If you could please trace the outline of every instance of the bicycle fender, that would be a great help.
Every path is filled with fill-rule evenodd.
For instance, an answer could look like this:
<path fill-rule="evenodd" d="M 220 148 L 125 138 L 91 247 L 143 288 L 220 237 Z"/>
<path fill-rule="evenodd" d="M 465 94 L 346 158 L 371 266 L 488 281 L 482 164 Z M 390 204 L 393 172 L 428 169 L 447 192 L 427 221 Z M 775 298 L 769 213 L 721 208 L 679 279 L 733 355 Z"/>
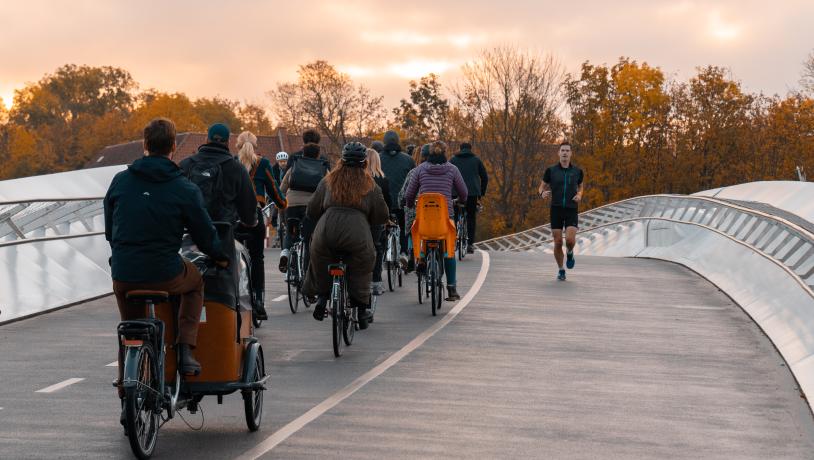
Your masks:
<path fill-rule="evenodd" d="M 249 344 L 246 350 L 244 358 L 244 371 L 242 377 L 242 381 L 245 383 L 253 383 L 249 380 L 250 376 L 253 376 L 256 368 L 256 358 L 258 354 L 262 355 L 262 348 L 259 342 L 254 342 Z"/>
<path fill-rule="evenodd" d="M 138 358 L 140 347 L 136 346 L 127 346 L 125 352 L 124 361 L 124 366 L 122 386 L 124 389 L 137 387 L 138 383 Z"/>

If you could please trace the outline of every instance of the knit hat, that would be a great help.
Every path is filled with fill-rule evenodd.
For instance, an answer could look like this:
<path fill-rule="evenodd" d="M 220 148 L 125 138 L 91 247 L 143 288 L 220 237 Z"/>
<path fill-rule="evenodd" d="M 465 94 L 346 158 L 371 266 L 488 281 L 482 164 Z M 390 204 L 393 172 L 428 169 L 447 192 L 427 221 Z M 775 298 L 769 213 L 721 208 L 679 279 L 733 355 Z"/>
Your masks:
<path fill-rule="evenodd" d="M 387 146 L 394 145 L 398 145 L 400 141 L 399 135 L 396 131 L 390 130 L 385 133 L 383 139 L 384 145 Z"/>
<path fill-rule="evenodd" d="M 430 153 L 430 144 L 425 144 L 421 147 L 421 151 L 420 151 L 422 159 L 425 159 L 429 157 Z"/>
<path fill-rule="evenodd" d="M 380 153 L 384 148 L 384 144 L 380 141 L 373 141 L 371 144 L 371 148 Z"/>
<path fill-rule="evenodd" d="M 224 144 L 228 144 L 230 133 L 229 128 L 225 124 L 217 123 L 210 126 L 207 133 L 207 137 L 208 141 L 212 142 L 216 142 Z"/>

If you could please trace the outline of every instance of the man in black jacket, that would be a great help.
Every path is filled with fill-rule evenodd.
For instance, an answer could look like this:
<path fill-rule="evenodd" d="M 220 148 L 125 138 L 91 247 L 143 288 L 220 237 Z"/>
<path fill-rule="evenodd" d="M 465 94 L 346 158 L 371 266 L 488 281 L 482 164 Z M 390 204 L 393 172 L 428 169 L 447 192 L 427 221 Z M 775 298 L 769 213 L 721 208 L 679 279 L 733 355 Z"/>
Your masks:
<path fill-rule="evenodd" d="M 460 146 L 460 151 L 449 161 L 460 170 L 468 189 L 468 196 L 466 204 L 466 213 L 468 240 L 468 244 L 467 253 L 474 253 L 474 248 L 476 229 L 478 204 L 481 198 L 486 194 L 488 182 L 488 175 L 482 161 L 473 153 L 471 144 L 463 142 Z"/>
<path fill-rule="evenodd" d="M 165 291 L 181 297 L 178 345 L 182 369 L 185 374 L 198 374 L 201 366 L 194 358 L 191 351 L 196 345 L 198 326 L 203 305 L 203 280 L 196 266 L 179 255 L 182 238 L 186 228 L 199 249 L 223 265 L 228 264 L 215 228 L 206 210 L 200 190 L 186 178 L 171 158 L 175 150 L 175 128 L 171 120 L 155 119 L 144 128 L 144 147 L 147 154 L 114 177 L 104 200 L 105 235 L 112 248 L 111 266 L 114 292 L 122 320 L 143 318 L 143 309 L 130 306 L 126 301 L 126 292 L 139 289 Z"/>
<path fill-rule="evenodd" d="M 414 160 L 403 151 L 400 145 L 400 139 L 398 133 L 392 130 L 385 133 L 383 139 L 384 147 L 380 153 L 381 167 L 388 180 L 390 187 L 390 197 L 397 197 L 403 186 L 409 171 L 416 167 Z M 405 228 L 405 215 L 404 210 L 398 207 L 394 207 L 391 211 L 396 217 L 401 231 L 401 239 L 400 243 L 402 253 L 400 257 L 402 264 L 406 265 L 407 261 L 406 251 L 407 247 L 408 229 Z"/>
<path fill-rule="evenodd" d="M 256 210 L 257 202 L 252 183 L 247 171 L 230 152 L 228 146 L 230 131 L 224 124 L 216 123 L 208 129 L 207 144 L 200 146 L 196 154 L 182 161 L 180 166 L 185 175 L 201 189 L 207 209 L 213 221 L 220 221 L 234 224 L 239 220 L 247 227 L 253 227 L 258 224 Z"/>

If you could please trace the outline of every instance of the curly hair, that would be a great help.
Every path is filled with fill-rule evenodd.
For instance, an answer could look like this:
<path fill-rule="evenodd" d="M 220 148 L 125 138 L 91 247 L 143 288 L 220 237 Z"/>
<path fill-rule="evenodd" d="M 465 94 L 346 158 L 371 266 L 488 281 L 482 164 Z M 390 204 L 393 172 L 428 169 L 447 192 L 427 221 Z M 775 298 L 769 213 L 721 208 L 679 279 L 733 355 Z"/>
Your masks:
<path fill-rule="evenodd" d="M 339 162 L 337 167 L 333 169 L 325 178 L 326 184 L 331 195 L 332 201 L 337 205 L 343 207 L 361 207 L 363 198 L 374 189 L 375 183 L 369 169 L 365 167 L 359 167 L 347 166 L 344 162 Z"/>

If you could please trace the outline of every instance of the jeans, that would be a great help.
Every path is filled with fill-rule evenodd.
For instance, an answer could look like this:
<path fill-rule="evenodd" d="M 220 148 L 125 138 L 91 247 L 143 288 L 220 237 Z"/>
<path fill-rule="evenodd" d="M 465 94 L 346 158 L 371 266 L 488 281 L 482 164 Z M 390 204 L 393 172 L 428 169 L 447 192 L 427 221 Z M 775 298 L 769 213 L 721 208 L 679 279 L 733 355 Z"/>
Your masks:
<path fill-rule="evenodd" d="M 386 249 L 387 234 L 384 225 L 376 225 L 370 227 L 376 252 L 376 261 L 373 270 L 373 282 L 381 282 L 382 280 L 383 261 Z"/>

